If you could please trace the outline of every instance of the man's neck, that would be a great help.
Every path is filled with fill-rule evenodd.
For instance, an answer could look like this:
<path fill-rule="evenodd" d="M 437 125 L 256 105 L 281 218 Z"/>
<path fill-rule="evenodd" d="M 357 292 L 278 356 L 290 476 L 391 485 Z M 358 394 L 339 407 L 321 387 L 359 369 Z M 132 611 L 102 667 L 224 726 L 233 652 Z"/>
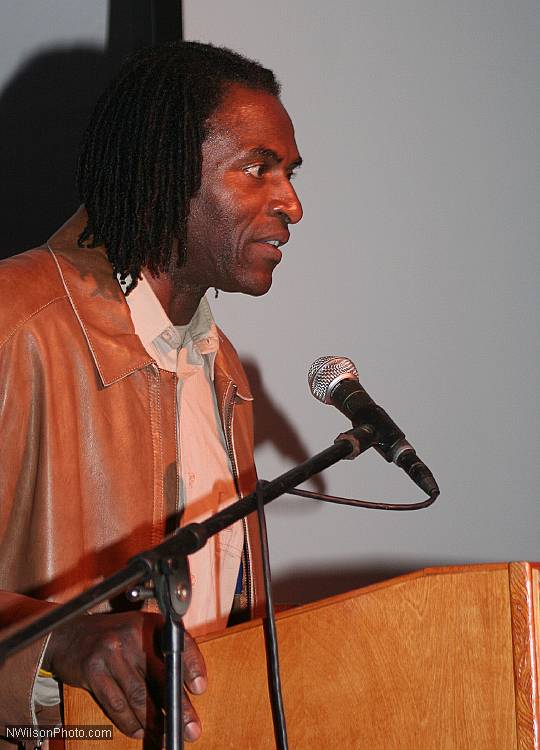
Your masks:
<path fill-rule="evenodd" d="M 144 275 L 173 325 L 186 325 L 190 323 L 199 305 L 201 299 L 207 290 L 201 287 L 190 286 L 182 283 L 181 279 L 162 273 L 156 279 L 147 269 L 143 269 Z"/>

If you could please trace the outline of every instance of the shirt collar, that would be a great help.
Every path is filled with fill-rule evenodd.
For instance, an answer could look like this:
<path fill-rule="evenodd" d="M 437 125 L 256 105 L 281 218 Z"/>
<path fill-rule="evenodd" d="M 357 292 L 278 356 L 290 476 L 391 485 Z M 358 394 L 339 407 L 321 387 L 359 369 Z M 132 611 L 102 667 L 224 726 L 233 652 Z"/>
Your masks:
<path fill-rule="evenodd" d="M 210 374 L 213 380 L 214 360 L 219 347 L 219 335 L 207 299 L 203 296 L 189 324 L 182 326 L 174 326 L 170 320 L 143 273 L 136 286 L 126 297 L 135 330 L 146 350 L 152 352 L 155 347 L 158 351 L 177 350 L 185 346 L 196 355 L 209 355 Z M 123 282 L 119 279 L 124 295 L 131 280 L 129 276 Z"/>

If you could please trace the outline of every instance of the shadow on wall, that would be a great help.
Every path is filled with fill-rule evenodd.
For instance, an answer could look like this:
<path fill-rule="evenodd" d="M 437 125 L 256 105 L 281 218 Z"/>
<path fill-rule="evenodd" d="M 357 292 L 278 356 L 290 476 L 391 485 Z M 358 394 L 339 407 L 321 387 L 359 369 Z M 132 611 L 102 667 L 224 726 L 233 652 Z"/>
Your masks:
<path fill-rule="evenodd" d="M 74 211 L 78 205 L 75 176 L 79 141 L 98 97 L 110 77 L 108 58 L 101 49 L 88 46 L 54 48 L 40 52 L 23 64 L 0 94 L 0 169 L 3 185 L 0 221 L 0 257 L 6 257 L 43 243 Z"/>
<path fill-rule="evenodd" d="M 252 360 L 248 358 L 242 358 L 242 363 L 249 381 L 253 396 L 255 433 L 254 440 L 256 448 L 267 443 L 273 445 L 278 453 L 290 461 L 292 465 L 301 463 L 310 457 L 306 447 L 301 437 L 285 413 L 275 402 L 266 388 L 258 365 Z M 316 475 L 310 482 L 311 487 L 315 492 L 326 493 L 326 483 L 323 475 Z"/>
<path fill-rule="evenodd" d="M 182 37 L 182 10 L 180 0 L 111 0 L 108 4 L 108 25 L 106 49 L 85 45 L 52 47 L 35 54 L 24 63 L 0 94 L 0 170 L 3 186 L 0 214 L 0 259 L 43 243 L 74 211 L 78 205 L 75 175 L 79 143 L 98 96 L 112 78 L 127 55 L 144 46 Z"/>

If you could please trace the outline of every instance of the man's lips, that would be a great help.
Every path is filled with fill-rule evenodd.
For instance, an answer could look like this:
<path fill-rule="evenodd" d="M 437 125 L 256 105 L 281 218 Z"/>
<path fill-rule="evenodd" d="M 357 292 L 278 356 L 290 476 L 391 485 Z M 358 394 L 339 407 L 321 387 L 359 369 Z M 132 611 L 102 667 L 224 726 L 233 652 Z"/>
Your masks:
<path fill-rule="evenodd" d="M 256 245 L 258 252 L 262 252 L 265 259 L 270 260 L 277 265 L 282 260 L 282 253 L 279 248 L 285 244 L 286 244 L 289 239 L 289 232 L 283 229 L 274 233 L 258 237 L 253 240 L 251 244 Z"/>
<path fill-rule="evenodd" d="M 282 258 L 282 253 L 280 249 L 275 245 L 263 240 L 256 240 L 251 243 L 257 246 L 258 250 L 263 252 L 265 257 L 273 260 L 276 264 L 280 262 Z"/>
<path fill-rule="evenodd" d="M 261 237 L 257 238 L 254 240 L 256 243 L 260 243 L 269 244 L 275 247 L 280 247 L 288 242 L 290 236 L 288 232 L 279 232 L 275 234 L 271 234 Z"/>

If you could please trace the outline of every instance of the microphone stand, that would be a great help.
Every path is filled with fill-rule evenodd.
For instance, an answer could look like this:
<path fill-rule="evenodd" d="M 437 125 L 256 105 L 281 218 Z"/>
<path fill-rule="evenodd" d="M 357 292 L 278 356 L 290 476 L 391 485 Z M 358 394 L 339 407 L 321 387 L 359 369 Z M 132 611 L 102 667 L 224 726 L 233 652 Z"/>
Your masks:
<path fill-rule="evenodd" d="M 374 443 L 373 431 L 369 428 L 360 427 L 350 431 L 350 437 L 342 436 L 331 446 L 261 487 L 255 492 L 229 506 L 201 523 L 193 523 L 181 528 L 157 545 L 134 556 L 124 568 L 24 627 L 0 641 L 0 663 L 64 623 L 122 592 L 130 589 L 129 597 L 133 600 L 155 597 L 165 618 L 164 639 L 164 652 L 167 675 L 167 727 L 166 744 L 167 750 L 181 750 L 183 743 L 181 698 L 183 681 L 182 655 L 184 635 L 181 619 L 187 610 L 192 595 L 187 557 L 204 546 L 208 538 L 256 510 L 258 501 L 266 504 L 352 453 L 356 443 L 362 453 Z M 153 581 L 153 587 L 143 586 L 149 580 Z"/>
<path fill-rule="evenodd" d="M 183 679 L 182 655 L 184 640 L 184 633 L 181 619 L 187 610 L 191 599 L 191 586 L 187 557 L 203 547 L 207 539 L 254 511 L 262 501 L 265 505 L 342 459 L 359 455 L 375 443 L 375 435 L 371 426 L 360 426 L 338 436 L 333 445 L 267 483 L 260 483 L 256 491 L 200 523 L 193 523 L 179 529 L 156 546 L 134 556 L 124 568 L 10 635 L 0 641 L 0 663 L 64 623 L 122 592 L 131 589 L 128 598 L 134 600 L 155 597 L 165 618 L 163 649 L 167 674 L 167 709 L 166 744 L 167 750 L 179 750 L 183 749 L 182 712 L 181 702 Z M 143 585 L 149 581 L 154 582 L 152 587 Z"/>

